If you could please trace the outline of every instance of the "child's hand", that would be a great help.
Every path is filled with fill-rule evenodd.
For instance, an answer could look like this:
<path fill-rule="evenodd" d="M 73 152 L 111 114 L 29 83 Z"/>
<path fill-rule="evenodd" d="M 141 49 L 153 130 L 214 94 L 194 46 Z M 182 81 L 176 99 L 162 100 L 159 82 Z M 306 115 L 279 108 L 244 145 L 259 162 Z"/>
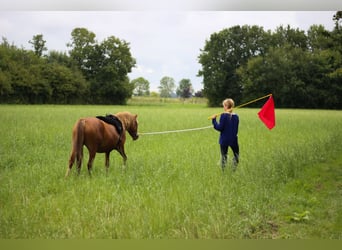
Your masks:
<path fill-rule="evenodd" d="M 216 119 L 217 115 L 218 114 L 215 114 L 211 116 L 212 121 L 214 119 Z"/>

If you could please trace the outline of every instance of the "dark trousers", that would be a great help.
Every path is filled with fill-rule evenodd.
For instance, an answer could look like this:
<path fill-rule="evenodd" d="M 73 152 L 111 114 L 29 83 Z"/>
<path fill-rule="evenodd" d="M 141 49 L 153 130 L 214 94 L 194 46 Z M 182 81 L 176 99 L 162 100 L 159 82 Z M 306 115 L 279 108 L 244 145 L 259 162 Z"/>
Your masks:
<path fill-rule="evenodd" d="M 220 145 L 221 153 L 221 165 L 223 169 L 225 167 L 227 163 L 227 158 L 228 150 L 229 146 L 232 150 L 234 155 L 234 160 L 236 164 L 239 162 L 239 147 L 238 143 L 234 143 L 236 144 L 228 146 L 222 145 Z"/>

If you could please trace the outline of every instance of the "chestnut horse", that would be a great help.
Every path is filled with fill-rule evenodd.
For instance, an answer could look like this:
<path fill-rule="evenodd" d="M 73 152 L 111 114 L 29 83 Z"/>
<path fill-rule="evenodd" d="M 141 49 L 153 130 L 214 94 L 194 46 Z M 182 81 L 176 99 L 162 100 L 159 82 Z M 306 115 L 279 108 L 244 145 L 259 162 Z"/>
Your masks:
<path fill-rule="evenodd" d="M 134 115 L 128 112 L 120 112 L 114 115 L 122 122 L 122 132 L 120 135 L 114 126 L 94 117 L 84 118 L 79 119 L 75 124 L 73 128 L 72 139 L 72 149 L 69 161 L 69 165 L 65 177 L 68 177 L 76 158 L 77 162 L 77 170 L 79 175 L 83 157 L 83 144 L 87 147 L 89 152 L 88 169 L 89 175 L 91 175 L 92 166 L 96 153 L 105 153 L 105 161 L 106 171 L 108 174 L 110 152 L 114 149 L 118 151 L 123 158 L 123 162 L 125 166 L 127 158 L 124 150 L 124 146 L 126 138 L 126 130 L 135 141 L 139 137 L 137 132 L 138 128 L 137 115 Z"/>

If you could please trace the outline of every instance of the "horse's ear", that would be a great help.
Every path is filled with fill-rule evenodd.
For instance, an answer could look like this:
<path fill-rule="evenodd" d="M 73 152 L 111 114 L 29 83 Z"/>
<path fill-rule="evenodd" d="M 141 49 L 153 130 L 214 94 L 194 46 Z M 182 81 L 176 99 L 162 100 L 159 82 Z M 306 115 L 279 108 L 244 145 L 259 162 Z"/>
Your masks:
<path fill-rule="evenodd" d="M 137 116 L 139 115 L 135 114 L 135 118 L 139 117 Z"/>

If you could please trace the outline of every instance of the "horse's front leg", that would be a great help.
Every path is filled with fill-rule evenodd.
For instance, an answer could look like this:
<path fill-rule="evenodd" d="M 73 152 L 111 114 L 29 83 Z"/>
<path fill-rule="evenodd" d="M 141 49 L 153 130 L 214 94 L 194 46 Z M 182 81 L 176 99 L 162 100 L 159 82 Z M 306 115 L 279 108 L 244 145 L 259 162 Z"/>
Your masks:
<path fill-rule="evenodd" d="M 123 159 L 123 164 L 125 169 L 126 165 L 127 157 L 125 153 L 124 146 L 123 145 L 118 148 L 118 152 L 119 152 Z"/>
<path fill-rule="evenodd" d="M 106 152 L 105 157 L 105 163 L 106 171 L 106 175 L 108 175 L 109 166 L 110 152 Z"/>

